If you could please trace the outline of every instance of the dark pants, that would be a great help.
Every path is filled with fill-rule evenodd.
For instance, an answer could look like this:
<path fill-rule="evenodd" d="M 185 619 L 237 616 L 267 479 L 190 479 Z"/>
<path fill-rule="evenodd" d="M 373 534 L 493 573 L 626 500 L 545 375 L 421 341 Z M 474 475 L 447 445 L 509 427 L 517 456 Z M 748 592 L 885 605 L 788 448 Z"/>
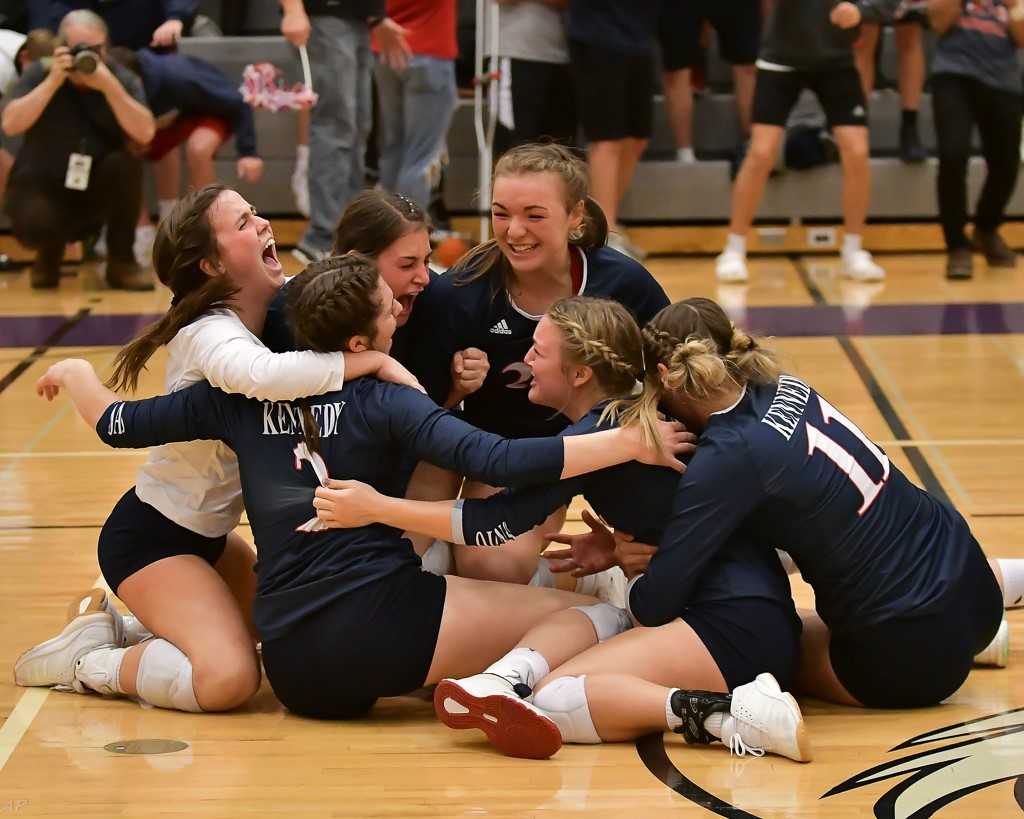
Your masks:
<path fill-rule="evenodd" d="M 5 209 L 12 222 L 12 232 L 21 243 L 37 251 L 37 270 L 57 277 L 65 245 L 69 242 L 85 238 L 105 225 L 107 229 L 108 260 L 115 263 L 134 263 L 133 245 L 135 228 L 139 218 L 142 200 L 142 161 L 125 151 L 111 153 L 93 163 L 88 190 L 80 191 L 66 189 L 59 181 L 34 177 L 30 173 L 14 176 L 8 189 L 5 202 Z"/>
<path fill-rule="evenodd" d="M 1022 100 L 1020 95 L 992 88 L 965 76 L 938 74 L 932 77 L 932 96 L 939 157 L 938 190 L 939 213 L 947 248 L 951 250 L 968 246 L 965 230 L 967 219 L 967 171 L 973 128 L 977 125 L 987 166 L 986 179 L 976 207 L 974 221 L 977 231 L 995 231 L 1003 221 L 1005 208 L 1015 188 L 1020 161 Z"/>
<path fill-rule="evenodd" d="M 516 59 L 501 59 L 501 71 L 509 73 L 501 79 L 502 87 L 509 91 L 514 128 L 509 129 L 499 120 L 495 136 L 495 158 L 513 147 L 546 138 L 570 147 L 576 143 L 577 122 L 575 97 L 569 66 L 542 62 Z"/>

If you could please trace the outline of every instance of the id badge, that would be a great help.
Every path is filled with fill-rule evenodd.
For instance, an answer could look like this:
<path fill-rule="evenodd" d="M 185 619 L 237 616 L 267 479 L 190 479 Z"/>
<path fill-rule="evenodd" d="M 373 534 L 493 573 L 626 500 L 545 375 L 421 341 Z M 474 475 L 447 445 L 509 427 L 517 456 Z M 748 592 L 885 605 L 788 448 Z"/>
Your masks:
<path fill-rule="evenodd" d="M 69 189 L 83 191 L 88 188 L 91 166 L 93 160 L 91 156 L 79 153 L 70 153 L 69 160 L 65 181 L 65 187 Z"/>

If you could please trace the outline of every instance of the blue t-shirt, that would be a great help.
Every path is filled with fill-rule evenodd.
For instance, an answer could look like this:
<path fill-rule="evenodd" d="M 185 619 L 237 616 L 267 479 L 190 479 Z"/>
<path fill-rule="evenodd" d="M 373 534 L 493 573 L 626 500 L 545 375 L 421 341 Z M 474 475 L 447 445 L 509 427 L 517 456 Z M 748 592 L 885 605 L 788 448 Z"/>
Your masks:
<path fill-rule="evenodd" d="M 472 346 L 483 350 L 489 358 L 490 369 L 481 388 L 463 401 L 463 416 L 475 426 L 510 437 L 555 435 L 567 426 L 569 420 L 549 408 L 533 405 L 526 396 L 533 376 L 523 360 L 533 343 L 532 338 L 540 317 L 529 315 L 512 303 L 496 270 L 466 284 L 460 280 L 460 268 L 453 268 L 431 285 L 431 300 L 417 306 L 426 336 L 417 344 L 418 368 L 446 376 L 450 388 L 450 363 L 454 353 Z M 578 295 L 600 297 L 619 302 L 643 325 L 670 302 L 663 289 L 641 264 L 613 249 L 604 246 L 584 251 L 572 248 L 581 258 L 582 280 Z"/>
<path fill-rule="evenodd" d="M 258 551 L 258 586 L 254 609 L 255 623 L 263 640 L 279 638 L 300 621 L 340 596 L 420 561 L 398 530 L 378 524 L 357 528 L 307 532 L 296 529 L 316 515 L 311 502 L 319 480 L 304 449 L 299 402 L 260 401 L 220 391 L 203 382 L 163 397 L 111 404 L 96 426 L 100 438 L 110 446 L 131 448 L 198 439 L 221 440 L 237 453 L 244 501 Z M 555 438 L 509 441 L 471 427 L 413 389 L 363 377 L 346 383 L 341 390 L 307 399 L 319 432 L 321 456 L 330 478 L 361 480 L 386 494 L 402 494 L 401 468 L 410 455 L 491 483 L 545 483 L 559 479 L 564 463 L 562 440 Z"/>
<path fill-rule="evenodd" d="M 1010 35 L 1008 7 L 1000 0 L 967 0 L 962 6 L 960 16 L 947 32 L 938 39 L 931 69 L 933 74 L 948 74 L 968 77 L 994 89 L 1021 94 L 1021 73 L 1017 58 L 1017 45 Z"/>
<path fill-rule="evenodd" d="M 628 603 L 635 617 L 646 626 L 662 625 L 676 616 L 674 596 L 692 596 L 709 562 L 736 537 L 788 551 L 815 593 L 817 611 L 832 631 L 838 633 L 900 617 L 924 615 L 947 604 L 947 592 L 958 584 L 971 551 L 979 548 L 962 516 L 911 483 L 863 433 L 807 384 L 787 375 L 776 384 L 748 386 L 736 405 L 711 417 L 685 474 L 680 479 L 669 524 L 648 572 L 632 584 Z"/>

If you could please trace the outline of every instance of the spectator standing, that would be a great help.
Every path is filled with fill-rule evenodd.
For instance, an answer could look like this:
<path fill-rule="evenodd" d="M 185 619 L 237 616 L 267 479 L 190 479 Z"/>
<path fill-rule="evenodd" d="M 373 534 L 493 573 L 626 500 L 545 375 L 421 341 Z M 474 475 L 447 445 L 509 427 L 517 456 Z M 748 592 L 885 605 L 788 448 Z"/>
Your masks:
<path fill-rule="evenodd" d="M 921 144 L 918 128 L 918 114 L 926 73 L 923 39 L 924 10 L 902 1 L 898 11 L 889 22 L 893 25 L 899 65 L 898 85 L 901 102 L 900 156 L 903 161 L 909 163 L 923 162 L 927 157 L 927 152 Z M 870 99 L 875 83 L 876 57 L 882 26 L 874 23 L 865 23 L 855 47 L 855 60 L 861 77 L 865 98 Z"/>
<path fill-rule="evenodd" d="M 726 247 L 716 262 L 716 274 L 721 281 L 743 282 L 748 278 L 746 259 L 746 237 L 785 136 L 786 121 L 803 88 L 810 87 L 822 104 L 840 154 L 843 183 L 842 203 L 844 236 L 841 258 L 844 275 L 860 280 L 881 280 L 885 272 L 862 246 L 862 234 L 869 204 L 870 174 L 866 105 L 860 79 L 853 62 L 852 44 L 862 19 L 877 20 L 894 8 L 898 0 L 864 0 L 832 4 L 832 0 L 777 0 L 769 17 L 757 67 L 750 148 L 733 186 L 729 232 Z"/>
<path fill-rule="evenodd" d="M 407 41 L 411 57 L 400 50 L 382 50 L 374 34 L 373 45 L 379 56 L 376 71 L 379 120 L 379 160 L 380 182 L 385 189 L 408 197 L 426 212 L 430 203 L 431 169 L 441 156 L 457 98 L 454 63 L 457 53 L 455 0 L 387 0 L 387 16 L 407 31 Z"/>
<path fill-rule="evenodd" d="M 706 22 L 710 22 L 717 34 L 719 55 L 732 65 L 733 89 L 743 142 L 749 137 L 755 78 L 755 63 L 760 45 L 761 21 L 761 0 L 664 0 L 659 28 L 662 59 L 664 96 L 677 148 L 677 159 L 687 164 L 696 161 L 693 146 L 692 129 L 694 96 L 691 81 L 692 69 L 703 64 L 701 33 Z"/>
<path fill-rule="evenodd" d="M 145 157 L 156 164 L 156 184 L 160 219 L 170 212 L 180 191 L 180 146 L 184 145 L 190 187 L 198 189 L 216 181 L 214 161 L 217 152 L 230 135 L 234 134 L 238 157 L 236 172 L 239 180 L 256 183 L 262 175 L 263 163 L 258 155 L 253 112 L 234 84 L 215 66 L 199 58 L 173 53 L 156 53 L 148 49 L 133 52 L 127 49 L 114 49 L 114 57 L 141 78 L 149 105 L 157 124 L 157 131 Z"/>
<path fill-rule="evenodd" d="M 989 267 L 1015 267 L 1016 255 L 1005 243 L 998 231 L 1018 176 L 1022 109 L 1021 77 L 1015 49 L 1024 43 L 1024 4 L 1018 1 L 1008 5 L 998 0 L 980 0 L 964 3 L 959 0 L 929 0 L 928 12 L 931 25 L 939 37 L 932 65 L 933 104 L 939 156 L 938 191 L 939 213 L 947 249 L 947 277 L 953 279 L 971 278 L 973 271 L 972 247 L 984 254 Z M 980 133 L 982 150 L 988 170 L 975 212 L 972 242 L 966 238 L 967 208 L 966 176 L 971 147 L 971 136 L 976 125 Z"/>
<path fill-rule="evenodd" d="M 198 0 L 73 0 L 50 0 L 46 27 L 56 29 L 60 21 L 73 9 L 89 9 L 105 20 L 109 31 L 108 42 L 114 46 L 121 46 L 137 50 L 145 47 L 164 48 L 173 48 L 190 27 L 198 11 Z M 38 23 L 34 18 L 33 27 Z"/>
<path fill-rule="evenodd" d="M 632 180 L 637 163 L 646 148 L 652 129 L 656 34 L 663 0 L 569 0 L 568 34 L 574 83 L 584 134 L 587 139 L 591 194 L 603 209 L 610 226 L 609 245 L 636 258 L 644 253 L 629 242 L 618 221 L 620 204 Z"/>
<path fill-rule="evenodd" d="M 155 129 L 153 117 L 146 105 L 141 82 L 123 67 L 106 64 L 107 28 L 101 17 L 85 9 L 69 13 L 59 24 L 61 42 L 49 66 L 37 61 L 28 67 L 14 88 L 1 120 L 6 136 L 25 135 L 12 170 L 5 203 L 15 237 L 38 252 L 31 273 L 32 287 L 57 287 L 65 243 L 86 237 L 106 224 L 109 252 L 106 275 L 109 286 L 126 289 L 153 289 L 152 277 L 141 272 L 132 252 L 134 229 L 142 205 L 142 162 L 130 151 L 130 144 L 149 144 Z M 91 74 L 76 69 L 69 48 L 89 46 L 100 58 Z"/>
<path fill-rule="evenodd" d="M 309 140 L 309 179 L 310 223 L 294 254 L 303 264 L 329 255 L 335 228 L 346 205 L 365 185 L 365 154 L 371 119 L 372 57 L 369 32 L 373 30 L 384 57 L 399 64 L 410 56 L 404 28 L 385 16 L 385 0 L 280 0 L 283 13 L 281 32 L 295 47 L 307 46 L 314 88 L 319 98 L 311 113 Z"/>
<path fill-rule="evenodd" d="M 499 8 L 499 114 L 495 140 L 495 155 L 499 156 L 510 148 L 546 138 L 570 146 L 575 145 L 578 125 L 566 29 L 566 0 L 495 0 Z"/>

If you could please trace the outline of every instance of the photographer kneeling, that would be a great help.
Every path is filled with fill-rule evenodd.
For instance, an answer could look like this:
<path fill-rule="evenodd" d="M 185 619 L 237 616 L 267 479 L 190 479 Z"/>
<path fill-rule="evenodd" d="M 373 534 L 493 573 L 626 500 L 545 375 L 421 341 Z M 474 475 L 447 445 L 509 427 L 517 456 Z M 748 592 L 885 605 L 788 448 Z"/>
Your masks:
<path fill-rule="evenodd" d="M 41 60 L 28 67 L 10 95 L 11 100 L 3 112 L 2 127 L 7 136 L 25 135 L 11 174 L 5 205 L 16 238 L 38 253 L 30 275 L 33 288 L 57 287 L 65 244 L 95 233 L 105 224 L 108 244 L 107 282 L 111 287 L 135 290 L 153 289 L 152 277 L 141 270 L 133 254 L 134 231 L 142 201 L 142 162 L 131 150 L 132 144 L 145 145 L 153 138 L 155 122 L 146 105 L 141 81 L 125 69 L 105 62 L 108 29 L 101 18 L 88 10 L 75 10 L 63 17 L 58 33 L 61 43 L 49 64 Z"/>

